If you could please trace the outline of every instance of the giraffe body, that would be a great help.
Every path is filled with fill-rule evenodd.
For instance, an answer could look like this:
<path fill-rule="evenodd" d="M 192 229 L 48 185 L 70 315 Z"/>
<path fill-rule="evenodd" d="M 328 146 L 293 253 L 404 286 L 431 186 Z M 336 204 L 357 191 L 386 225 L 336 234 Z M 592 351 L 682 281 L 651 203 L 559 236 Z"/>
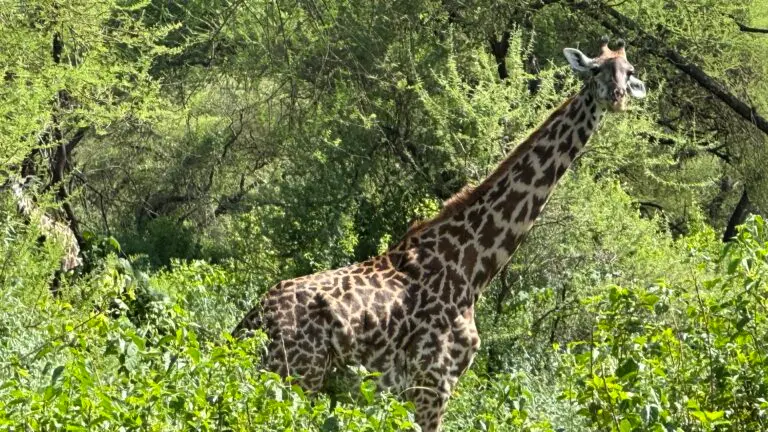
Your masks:
<path fill-rule="evenodd" d="M 10 178 L 1 186 L 0 190 L 9 189 L 16 202 L 17 211 L 28 221 L 34 221 L 41 231 L 42 236 L 50 237 L 63 246 L 64 254 L 61 259 L 58 273 L 64 273 L 73 270 L 82 265 L 82 260 L 79 256 L 80 248 L 77 239 L 70 226 L 57 219 L 54 215 L 50 215 L 38 206 L 26 190 L 34 181 L 34 177 L 28 176 L 24 178 Z"/>
<path fill-rule="evenodd" d="M 311 391 L 320 390 L 332 369 L 358 364 L 381 373 L 380 385 L 406 394 L 415 404 L 417 420 L 423 431 L 438 431 L 451 390 L 470 364 L 481 343 L 474 321 L 474 305 L 482 291 L 510 258 L 544 207 L 555 186 L 596 129 L 605 108 L 623 110 L 625 89 L 633 92 L 630 73 L 622 83 L 615 70 L 629 65 L 621 51 L 611 51 L 605 46 L 601 57 L 590 59 L 576 50 L 566 51 L 566 56 L 578 72 L 582 66 L 608 83 L 590 77 L 581 92 L 566 101 L 526 140 L 515 148 L 490 176 L 476 187 L 464 190 L 448 201 L 437 217 L 413 226 L 400 242 L 384 254 L 350 266 L 281 282 L 269 290 L 260 306 L 253 309 L 234 330 L 235 334 L 254 328 L 264 328 L 270 340 L 265 365 L 284 376 L 295 376 L 303 387 Z M 605 71 L 593 72 L 608 65 Z"/>
<path fill-rule="evenodd" d="M 262 301 L 263 308 L 250 319 L 262 320 L 270 340 L 265 367 L 284 375 L 296 376 L 303 387 L 311 391 L 321 390 L 332 369 L 353 365 L 363 365 L 367 370 L 380 372 L 380 386 L 398 392 L 404 391 L 418 405 L 428 407 L 439 401 L 432 410 L 419 409 L 417 421 L 422 425 L 439 422 L 439 414 L 459 376 L 468 368 L 480 342 L 474 322 L 473 301 L 458 286 L 454 299 L 447 290 L 440 299 L 440 286 L 448 272 L 439 270 L 430 275 L 424 274 L 412 263 L 417 250 L 398 250 L 343 268 L 282 282 L 273 287 Z M 435 290 L 423 290 L 424 282 L 429 283 Z M 253 328 L 259 324 L 250 322 L 240 327 Z"/>

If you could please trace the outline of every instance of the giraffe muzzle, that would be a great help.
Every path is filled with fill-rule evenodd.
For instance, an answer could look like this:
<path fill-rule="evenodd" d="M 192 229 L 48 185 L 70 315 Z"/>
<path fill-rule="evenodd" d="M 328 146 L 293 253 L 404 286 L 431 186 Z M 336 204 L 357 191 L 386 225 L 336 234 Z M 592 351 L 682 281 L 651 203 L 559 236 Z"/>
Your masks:
<path fill-rule="evenodd" d="M 626 111 L 627 107 L 628 98 L 625 93 L 617 90 L 613 94 L 611 100 L 610 107 L 611 111 L 618 112 Z"/>
<path fill-rule="evenodd" d="M 610 107 L 611 111 L 616 112 L 621 112 L 626 111 L 627 107 L 627 103 L 626 103 L 625 99 L 621 99 L 621 100 L 611 103 Z"/>

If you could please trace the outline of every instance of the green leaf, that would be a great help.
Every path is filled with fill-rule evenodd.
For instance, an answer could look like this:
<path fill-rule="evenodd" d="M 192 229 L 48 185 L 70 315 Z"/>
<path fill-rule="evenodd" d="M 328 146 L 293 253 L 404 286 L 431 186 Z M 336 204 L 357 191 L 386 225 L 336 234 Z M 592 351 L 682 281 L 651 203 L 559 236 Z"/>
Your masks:
<path fill-rule="evenodd" d="M 659 407 L 656 405 L 650 404 L 644 406 L 641 411 L 641 417 L 644 423 L 648 424 L 651 423 L 656 422 L 659 416 Z"/>
<path fill-rule="evenodd" d="M 121 250 L 121 248 L 120 243 L 113 237 L 111 236 L 107 238 L 107 243 L 114 248 L 115 251 L 120 252 Z"/>
<path fill-rule="evenodd" d="M 724 415 L 724 411 L 718 411 L 712 412 L 710 411 L 706 411 L 704 412 L 708 420 L 713 421 L 714 421 L 723 417 Z"/>
<path fill-rule="evenodd" d="M 701 411 L 696 410 L 694 411 L 690 411 L 691 416 L 692 415 L 701 422 L 705 424 L 709 423 L 709 421 L 705 413 Z"/>
<path fill-rule="evenodd" d="M 629 432 L 632 430 L 632 426 L 630 422 L 625 418 L 620 422 L 619 427 L 620 432 Z"/>
<path fill-rule="evenodd" d="M 340 431 L 338 419 L 335 415 L 330 415 L 332 416 L 327 417 L 323 423 L 320 429 L 323 432 L 336 432 Z"/>
<path fill-rule="evenodd" d="M 730 261 L 727 268 L 727 272 L 730 274 L 735 274 L 736 270 L 741 262 L 741 260 L 737 258 L 735 258 Z"/>
<path fill-rule="evenodd" d="M 634 359 L 630 357 L 623 362 L 615 371 L 615 375 L 620 378 L 624 378 L 632 374 L 636 374 L 639 370 L 640 366 Z"/>
<path fill-rule="evenodd" d="M 57 367 L 56 367 L 53 372 L 51 378 L 51 386 L 52 386 L 56 385 L 62 374 L 65 368 L 65 366 L 61 365 Z"/>
<path fill-rule="evenodd" d="M 195 363 L 199 363 L 200 359 L 200 352 L 197 348 L 191 347 L 187 349 L 187 352 L 192 359 Z"/>
<path fill-rule="evenodd" d="M 363 396 L 368 404 L 372 404 L 374 400 L 377 387 L 375 382 L 372 380 L 364 380 L 360 386 L 360 390 Z"/>

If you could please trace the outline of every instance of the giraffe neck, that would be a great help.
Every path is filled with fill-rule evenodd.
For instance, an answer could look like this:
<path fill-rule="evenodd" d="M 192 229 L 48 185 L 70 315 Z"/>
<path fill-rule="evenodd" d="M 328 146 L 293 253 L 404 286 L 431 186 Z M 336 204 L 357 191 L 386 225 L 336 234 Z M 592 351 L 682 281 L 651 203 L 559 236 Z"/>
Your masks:
<path fill-rule="evenodd" d="M 474 189 L 461 192 L 448 201 L 440 215 L 413 228 L 396 249 L 403 251 L 410 250 L 412 259 L 420 262 L 424 274 L 435 273 L 435 257 L 449 274 L 463 275 L 463 281 L 469 281 L 469 291 L 461 297 L 474 302 L 482 290 L 507 262 L 545 206 L 556 184 L 583 148 L 598 126 L 602 115 L 602 109 L 593 95 L 591 86 L 587 85 L 575 96 L 568 100 L 506 158 L 490 176 Z"/>

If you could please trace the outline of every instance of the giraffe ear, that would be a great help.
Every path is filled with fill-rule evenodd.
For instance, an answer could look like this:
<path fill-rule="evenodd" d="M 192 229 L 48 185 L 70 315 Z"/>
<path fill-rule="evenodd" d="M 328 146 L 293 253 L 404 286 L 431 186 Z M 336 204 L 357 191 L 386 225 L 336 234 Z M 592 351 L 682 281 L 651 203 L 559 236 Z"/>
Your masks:
<path fill-rule="evenodd" d="M 635 98 L 644 98 L 646 95 L 646 88 L 643 82 L 635 77 L 630 75 L 628 82 L 628 89 L 631 96 Z"/>
<path fill-rule="evenodd" d="M 594 60 L 590 58 L 577 49 L 571 48 L 565 48 L 563 52 L 567 60 L 571 66 L 573 70 L 579 73 L 589 72 L 590 71 L 597 66 Z"/>

